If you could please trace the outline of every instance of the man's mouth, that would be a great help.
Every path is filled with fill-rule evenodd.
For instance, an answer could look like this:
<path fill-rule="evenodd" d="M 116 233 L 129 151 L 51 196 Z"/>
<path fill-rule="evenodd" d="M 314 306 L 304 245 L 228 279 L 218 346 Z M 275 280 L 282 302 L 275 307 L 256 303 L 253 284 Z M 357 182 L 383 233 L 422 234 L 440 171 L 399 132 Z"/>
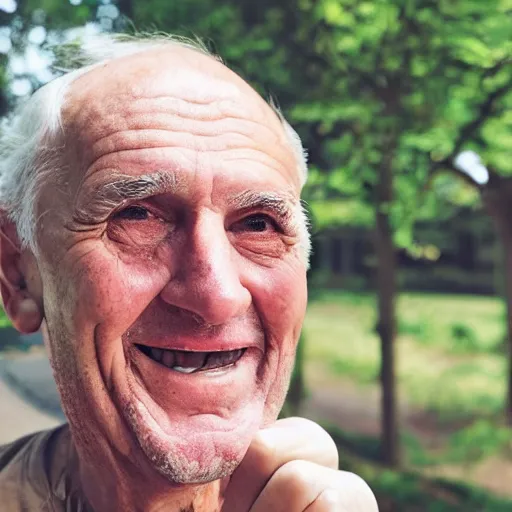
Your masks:
<path fill-rule="evenodd" d="M 227 368 L 234 365 L 243 355 L 246 348 L 228 351 L 206 352 L 201 352 L 163 349 L 136 344 L 136 347 L 144 354 L 151 359 L 177 372 L 188 374 L 196 372 L 209 371 Z"/>

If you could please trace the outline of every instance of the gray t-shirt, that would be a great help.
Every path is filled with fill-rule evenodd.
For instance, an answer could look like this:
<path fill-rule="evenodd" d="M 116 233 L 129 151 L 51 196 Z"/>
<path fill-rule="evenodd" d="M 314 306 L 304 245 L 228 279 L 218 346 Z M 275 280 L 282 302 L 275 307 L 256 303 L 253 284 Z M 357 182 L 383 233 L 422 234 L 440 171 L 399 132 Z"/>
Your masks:
<path fill-rule="evenodd" d="M 55 429 L 41 432 L 21 438 L 8 445 L 0 446 L 0 512 L 90 512 L 76 487 L 72 476 L 77 474 L 77 459 L 68 426 L 64 425 Z"/>

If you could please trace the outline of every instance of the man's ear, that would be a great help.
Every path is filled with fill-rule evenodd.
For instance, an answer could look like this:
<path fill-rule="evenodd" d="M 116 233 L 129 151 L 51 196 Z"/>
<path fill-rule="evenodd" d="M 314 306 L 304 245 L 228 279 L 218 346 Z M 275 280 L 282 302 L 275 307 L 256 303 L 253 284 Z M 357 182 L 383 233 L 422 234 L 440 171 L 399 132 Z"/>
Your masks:
<path fill-rule="evenodd" d="M 15 225 L 11 222 L 4 220 L 0 225 L 0 291 L 4 309 L 16 329 L 22 333 L 29 334 L 39 330 L 44 316 L 43 307 L 41 278 L 35 257 L 30 249 L 22 249 Z"/>

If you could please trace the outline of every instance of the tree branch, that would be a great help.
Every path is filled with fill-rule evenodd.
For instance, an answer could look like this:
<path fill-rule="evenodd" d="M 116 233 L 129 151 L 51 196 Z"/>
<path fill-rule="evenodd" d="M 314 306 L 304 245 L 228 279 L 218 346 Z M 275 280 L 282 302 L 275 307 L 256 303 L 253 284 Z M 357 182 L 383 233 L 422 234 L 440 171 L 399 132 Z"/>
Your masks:
<path fill-rule="evenodd" d="M 454 159 L 450 156 L 436 163 L 432 169 L 427 184 L 427 188 L 433 180 L 435 176 L 444 172 L 449 172 L 461 179 L 469 185 L 477 189 L 481 192 L 491 187 L 501 184 L 505 181 L 510 181 L 512 178 L 504 178 L 498 174 L 495 170 L 486 166 L 486 169 L 489 175 L 488 183 L 482 184 L 479 183 L 468 174 L 455 166 Z"/>
<path fill-rule="evenodd" d="M 496 103 L 512 89 L 512 85 L 508 82 L 489 94 L 485 101 L 479 106 L 476 117 L 462 127 L 456 140 L 452 151 L 450 155 L 440 162 L 433 162 L 430 171 L 430 175 L 434 175 L 443 167 L 448 170 L 462 174 L 459 170 L 454 167 L 453 161 L 459 153 L 463 145 L 477 133 L 490 116 Z M 506 65 L 511 62 L 508 58 L 498 62 L 492 67 L 485 71 L 482 76 L 482 80 L 496 75 Z"/>
<path fill-rule="evenodd" d="M 511 84 L 508 83 L 503 86 L 493 91 L 481 105 L 478 110 L 477 115 L 473 120 L 464 126 L 463 126 L 455 143 L 451 158 L 455 158 L 460 151 L 464 143 L 474 135 L 491 115 L 495 103 L 511 90 Z"/>
<path fill-rule="evenodd" d="M 466 173 L 462 171 L 454 165 L 452 156 L 435 163 L 433 168 L 431 171 L 430 176 L 428 181 L 431 182 L 435 176 L 445 171 L 449 171 L 450 173 L 454 174 L 461 179 L 471 186 L 480 189 L 481 187 L 471 176 Z"/>
<path fill-rule="evenodd" d="M 479 107 L 476 117 L 462 127 L 455 142 L 453 150 L 450 155 L 441 161 L 432 163 L 427 183 L 427 187 L 435 175 L 444 170 L 447 170 L 455 174 L 471 185 L 481 189 L 482 187 L 478 184 L 468 175 L 464 173 L 454 166 L 453 162 L 466 142 L 475 135 L 478 131 L 489 118 L 496 103 L 509 92 L 511 91 L 512 87 L 510 83 L 506 84 L 492 92 Z M 494 75 L 509 61 L 501 61 L 491 68 L 484 74 L 483 79 Z M 495 172 L 488 169 L 491 180 L 495 180 L 500 176 Z"/>

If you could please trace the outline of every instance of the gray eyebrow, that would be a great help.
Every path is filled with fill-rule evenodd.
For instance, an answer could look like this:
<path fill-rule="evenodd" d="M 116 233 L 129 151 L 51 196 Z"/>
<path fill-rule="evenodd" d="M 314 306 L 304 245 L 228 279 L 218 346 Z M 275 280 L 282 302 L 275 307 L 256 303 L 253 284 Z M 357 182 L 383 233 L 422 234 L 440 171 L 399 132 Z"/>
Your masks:
<path fill-rule="evenodd" d="M 96 190 L 97 197 L 104 200 L 110 200 L 117 203 L 125 200 L 142 199 L 160 192 L 173 190 L 176 186 L 176 179 L 174 173 L 164 172 L 159 172 L 149 175 L 145 175 L 132 179 L 124 177 L 120 179 L 104 184 L 99 190 Z"/>
<path fill-rule="evenodd" d="M 111 180 L 93 189 L 87 198 L 87 203 L 82 205 L 75 203 L 75 210 L 74 219 L 81 223 L 90 224 L 101 222 L 106 219 L 112 210 L 116 208 L 124 202 L 130 200 L 141 200 L 157 194 L 175 191 L 177 187 L 177 179 L 174 173 L 167 171 L 161 171 L 154 173 L 140 176 L 135 178 L 124 175 L 113 175 Z"/>
<path fill-rule="evenodd" d="M 236 196 L 229 201 L 230 206 L 235 207 L 242 210 L 247 209 L 259 209 L 271 211 L 283 220 L 291 220 L 295 214 L 298 202 L 292 194 L 271 192 L 259 192 L 248 190 Z"/>

